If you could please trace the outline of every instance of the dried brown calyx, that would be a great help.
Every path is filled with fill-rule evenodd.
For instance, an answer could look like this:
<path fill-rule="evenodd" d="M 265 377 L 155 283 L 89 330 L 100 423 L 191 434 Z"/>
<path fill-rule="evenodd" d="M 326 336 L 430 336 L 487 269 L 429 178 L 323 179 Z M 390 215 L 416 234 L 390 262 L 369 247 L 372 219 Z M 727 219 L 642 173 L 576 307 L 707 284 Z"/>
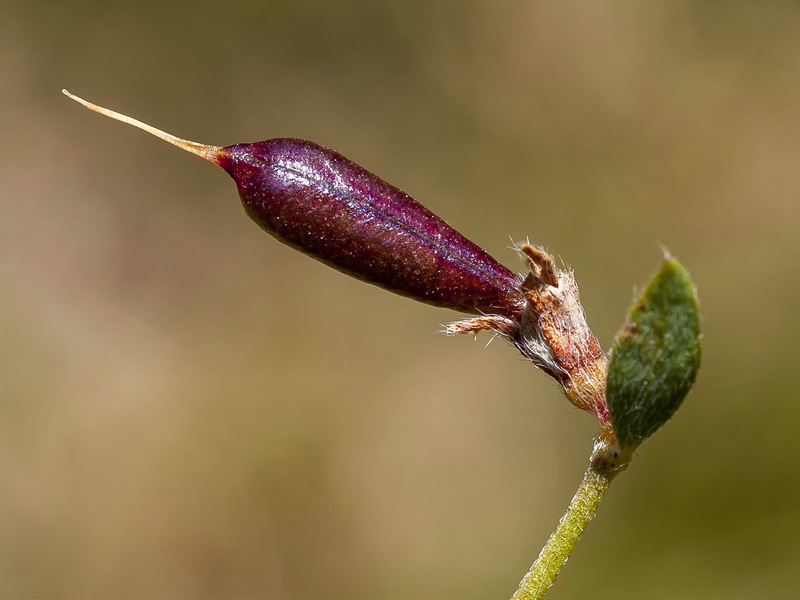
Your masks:
<path fill-rule="evenodd" d="M 528 271 L 520 285 L 526 301 L 524 308 L 518 317 L 510 318 L 505 316 L 489 315 L 457 321 L 447 325 L 445 331 L 450 334 L 475 333 L 482 331 L 493 331 L 507 339 L 529 360 L 559 383 L 568 399 L 576 406 L 597 416 L 603 434 L 612 436 L 605 398 L 605 386 L 608 361 L 597 340 L 587 324 L 577 285 L 571 271 L 558 268 L 552 256 L 540 248 L 524 243 L 519 249 Z"/>

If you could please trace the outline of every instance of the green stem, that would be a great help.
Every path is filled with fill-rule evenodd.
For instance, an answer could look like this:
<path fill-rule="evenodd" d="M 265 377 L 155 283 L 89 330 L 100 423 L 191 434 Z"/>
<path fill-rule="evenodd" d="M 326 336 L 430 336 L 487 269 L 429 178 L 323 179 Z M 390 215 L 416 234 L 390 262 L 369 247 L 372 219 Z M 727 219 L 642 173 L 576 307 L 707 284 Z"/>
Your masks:
<path fill-rule="evenodd" d="M 611 481 L 619 471 L 603 469 L 593 460 L 583 477 L 583 479 L 565 514 L 543 548 L 539 556 L 521 582 L 518 589 L 511 600 L 540 600 L 552 585 L 593 516 Z"/>

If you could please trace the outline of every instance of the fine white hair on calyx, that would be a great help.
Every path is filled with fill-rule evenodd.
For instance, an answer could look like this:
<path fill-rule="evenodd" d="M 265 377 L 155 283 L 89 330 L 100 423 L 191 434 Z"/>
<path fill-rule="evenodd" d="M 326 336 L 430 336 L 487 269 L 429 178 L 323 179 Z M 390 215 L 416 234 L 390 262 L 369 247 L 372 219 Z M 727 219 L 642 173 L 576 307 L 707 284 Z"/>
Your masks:
<path fill-rule="evenodd" d="M 564 373 L 563 369 L 558 363 L 551 347 L 540 328 L 532 320 L 525 319 L 521 324 L 518 335 L 513 341 L 514 345 L 518 348 L 521 353 L 539 368 L 553 375 L 557 373 Z"/>

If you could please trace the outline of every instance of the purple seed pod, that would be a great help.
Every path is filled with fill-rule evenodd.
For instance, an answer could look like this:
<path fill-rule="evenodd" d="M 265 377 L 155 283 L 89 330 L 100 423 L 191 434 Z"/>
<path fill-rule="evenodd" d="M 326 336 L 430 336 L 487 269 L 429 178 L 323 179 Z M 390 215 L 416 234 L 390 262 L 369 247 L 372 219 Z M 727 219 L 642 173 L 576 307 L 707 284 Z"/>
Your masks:
<path fill-rule="evenodd" d="M 513 318 L 521 314 L 525 299 L 516 276 L 487 253 L 402 191 L 337 153 L 312 142 L 295 139 L 276 139 L 253 143 L 219 147 L 183 140 L 126 116 L 90 103 L 63 91 L 70 97 L 93 111 L 137 127 L 219 165 L 229 173 L 236 183 L 246 212 L 260 226 L 279 240 L 349 275 L 392 291 L 433 305 L 475 314 L 495 314 Z"/>
<path fill-rule="evenodd" d="M 408 195 L 337 153 L 308 141 L 293 139 L 276 139 L 223 148 L 215 162 L 227 171 L 236 182 L 247 213 L 264 229 L 285 243 L 347 274 L 417 300 L 469 313 L 490 313 L 510 316 L 520 311 L 523 299 L 516 276 L 486 253 Z"/>

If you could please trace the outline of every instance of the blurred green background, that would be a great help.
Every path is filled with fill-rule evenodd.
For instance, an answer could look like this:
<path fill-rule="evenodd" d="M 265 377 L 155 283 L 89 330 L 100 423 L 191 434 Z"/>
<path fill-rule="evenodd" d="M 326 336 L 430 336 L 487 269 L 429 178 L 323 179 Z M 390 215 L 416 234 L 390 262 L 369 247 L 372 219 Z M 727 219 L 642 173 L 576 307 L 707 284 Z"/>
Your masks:
<path fill-rule="evenodd" d="M 584 470 L 595 429 L 591 418 L 568 405 L 555 385 L 504 344 L 438 335 L 439 324 L 459 317 L 351 280 L 273 241 L 244 216 L 233 184 L 221 170 L 121 124 L 93 115 L 59 94 L 61 87 L 189 139 L 220 145 L 284 136 L 309 138 L 341 152 L 411 194 L 514 270 L 520 268 L 510 242 L 531 237 L 575 269 L 590 323 L 607 348 L 634 294 L 659 264 L 662 244 L 688 266 L 698 284 L 704 317 L 704 363 L 697 386 L 673 421 L 640 449 L 631 469 L 618 480 L 549 597 L 617 599 L 797 598 L 800 587 L 798 327 L 800 234 L 800 5 L 794 2 L 579 1 L 407 1 L 53 2 L 3 0 L 0 17 L 0 598 L 73 598 L 476 599 L 509 597 L 565 508 Z"/>

